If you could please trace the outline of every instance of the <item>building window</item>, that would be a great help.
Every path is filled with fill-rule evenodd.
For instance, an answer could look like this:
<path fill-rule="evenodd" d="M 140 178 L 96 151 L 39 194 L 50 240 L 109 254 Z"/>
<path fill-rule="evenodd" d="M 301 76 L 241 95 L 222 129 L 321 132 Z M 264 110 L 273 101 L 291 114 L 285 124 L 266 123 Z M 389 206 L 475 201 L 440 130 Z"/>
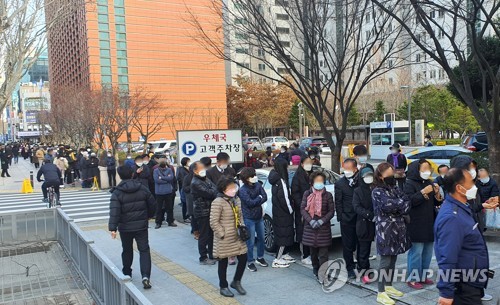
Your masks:
<path fill-rule="evenodd" d="M 235 18 L 235 24 L 245 24 L 247 23 L 245 19 L 243 18 Z"/>
<path fill-rule="evenodd" d="M 277 71 L 279 74 L 288 74 L 287 69 L 283 68 L 278 68 Z"/>
<path fill-rule="evenodd" d="M 277 27 L 276 29 L 278 34 L 288 34 L 290 33 L 290 29 L 288 28 L 281 27 Z"/>
<path fill-rule="evenodd" d="M 236 53 L 241 54 L 248 54 L 248 49 L 244 48 L 236 48 Z"/>
<path fill-rule="evenodd" d="M 108 12 L 108 9 L 107 4 L 103 4 L 105 5 L 98 5 L 98 13 L 101 14 L 106 14 L 107 16 Z"/>
<path fill-rule="evenodd" d="M 124 5 L 124 0 L 114 0 L 114 5 L 117 6 L 123 7 Z"/>
<path fill-rule="evenodd" d="M 320 60 L 319 64 L 321 68 L 322 66 L 323 68 L 323 60 Z"/>
<path fill-rule="evenodd" d="M 102 75 L 101 78 L 102 83 L 110 83 L 112 82 L 112 78 L 111 75 Z"/>
<path fill-rule="evenodd" d="M 439 33 L 438 38 L 440 39 L 444 38 L 445 35 L 444 30 L 440 30 Z"/>
<path fill-rule="evenodd" d="M 416 54 L 416 62 L 421 62 L 421 54 Z"/>
<path fill-rule="evenodd" d="M 444 10 L 440 9 L 438 14 L 439 18 L 443 18 L 444 16 Z"/>
<path fill-rule="evenodd" d="M 118 24 L 114 25 L 116 26 L 116 32 L 121 33 L 125 33 L 126 31 L 125 25 L 123 24 Z"/>
<path fill-rule="evenodd" d="M 258 70 L 261 71 L 265 71 L 265 64 L 258 64 Z"/>
<path fill-rule="evenodd" d="M 126 41 L 126 34 L 122 33 L 116 33 L 116 40 L 125 41 Z"/>
<path fill-rule="evenodd" d="M 439 79 L 443 79 L 444 77 L 444 70 L 443 69 L 439 69 L 438 74 Z"/>
<path fill-rule="evenodd" d="M 258 56 L 263 57 L 265 55 L 265 51 L 262 49 L 258 49 Z"/>
<path fill-rule="evenodd" d="M 371 17 L 370 13 L 367 13 L 366 18 L 366 22 L 370 22 L 371 18 L 369 17 Z"/>
<path fill-rule="evenodd" d="M 236 39 L 242 39 L 240 40 L 247 39 L 247 35 L 242 33 L 236 33 L 235 36 Z"/>
<path fill-rule="evenodd" d="M 106 14 L 98 14 L 98 22 L 101 23 L 107 23 L 108 21 L 108 15 Z"/>
<path fill-rule="evenodd" d="M 117 57 L 120 58 L 127 58 L 127 52 L 124 50 L 117 50 Z"/>
<path fill-rule="evenodd" d="M 111 72 L 111 67 L 107 66 L 102 66 L 101 69 L 101 74 L 105 75 L 109 75 L 113 74 Z"/>
<path fill-rule="evenodd" d="M 101 65 L 102 66 L 111 66 L 111 59 L 109 58 L 102 58 L 100 59 Z"/>
<path fill-rule="evenodd" d="M 392 86 L 393 82 L 393 78 L 389 78 L 389 84 L 391 84 Z"/>
<path fill-rule="evenodd" d="M 284 0 L 275 0 L 275 5 L 277 6 L 288 7 L 289 3 L 288 1 Z"/>
<path fill-rule="evenodd" d="M 106 23 L 99 23 L 98 26 L 98 30 L 101 31 L 109 31 L 109 25 Z"/>
<path fill-rule="evenodd" d="M 430 73 L 430 78 L 433 79 L 436 77 L 436 71 L 435 70 L 431 70 Z"/>
<path fill-rule="evenodd" d="M 430 13 L 430 18 L 433 18 L 431 19 L 435 18 L 435 10 L 432 10 Z"/>
<path fill-rule="evenodd" d="M 285 14 L 276 14 L 276 19 L 279 20 L 289 20 L 289 15 Z"/>
<path fill-rule="evenodd" d="M 103 57 L 109 57 L 107 58 L 111 57 L 110 50 L 108 49 L 101 49 L 100 52 L 100 56 Z"/>
<path fill-rule="evenodd" d="M 128 75 L 128 68 L 124 67 L 118 67 L 118 74 L 121 75 Z"/>
<path fill-rule="evenodd" d="M 119 75 L 118 78 L 118 82 L 122 84 L 128 84 L 128 76 L 126 75 Z"/>
<path fill-rule="evenodd" d="M 235 63 L 239 66 L 242 67 L 249 68 L 249 63 Z"/>
<path fill-rule="evenodd" d="M 110 39 L 109 32 L 99 32 L 99 39 L 104 40 L 108 40 Z"/>
<path fill-rule="evenodd" d="M 126 59 L 120 58 L 122 59 L 117 59 L 117 63 L 119 67 L 126 67 L 127 65 L 127 59 Z"/>
<path fill-rule="evenodd" d="M 124 16 L 125 14 L 125 9 L 122 7 L 116 7 L 115 10 L 115 15 L 117 15 Z"/>
<path fill-rule="evenodd" d="M 290 42 L 288 41 L 280 41 L 280 44 L 284 47 L 290 47 Z"/>
<path fill-rule="evenodd" d="M 116 44 L 117 48 L 118 49 L 122 50 L 126 50 L 126 42 L 122 42 L 118 41 Z"/>

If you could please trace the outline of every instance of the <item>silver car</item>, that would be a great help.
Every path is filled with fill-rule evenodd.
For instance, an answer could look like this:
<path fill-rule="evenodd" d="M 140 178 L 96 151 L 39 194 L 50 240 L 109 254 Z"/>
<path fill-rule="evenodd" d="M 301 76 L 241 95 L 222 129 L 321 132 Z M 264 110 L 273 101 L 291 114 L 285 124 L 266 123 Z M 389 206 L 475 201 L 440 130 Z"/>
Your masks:
<path fill-rule="evenodd" d="M 268 198 L 267 202 L 263 204 L 264 216 L 264 229 L 265 249 L 269 252 L 276 252 L 276 247 L 274 243 L 274 234 L 272 222 L 272 194 L 271 189 L 272 185 L 268 182 L 268 178 L 271 168 L 264 168 L 262 169 L 256 169 L 256 173 L 259 180 L 262 184 L 266 192 Z M 314 166 L 313 171 L 322 171 L 326 176 L 326 190 L 330 192 L 334 195 L 334 183 L 342 176 L 340 176 L 332 171 L 319 167 Z M 333 217 L 331 221 L 331 226 L 332 238 L 340 237 L 340 226 L 335 217 Z M 291 166 L 288 168 L 289 174 L 289 182 L 291 183 L 297 169 L 297 166 Z"/>

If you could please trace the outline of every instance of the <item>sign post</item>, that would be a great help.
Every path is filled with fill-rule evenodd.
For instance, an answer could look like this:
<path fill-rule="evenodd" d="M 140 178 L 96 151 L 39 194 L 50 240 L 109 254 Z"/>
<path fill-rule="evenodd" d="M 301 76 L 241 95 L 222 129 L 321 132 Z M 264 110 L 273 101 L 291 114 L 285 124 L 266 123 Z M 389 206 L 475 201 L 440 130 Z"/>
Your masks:
<path fill-rule="evenodd" d="M 177 159 L 179 166 L 182 158 L 187 157 L 193 161 L 197 161 L 204 157 L 208 157 L 215 160 L 218 153 L 225 152 L 229 155 L 232 163 L 240 163 L 244 162 L 244 151 L 242 143 L 242 130 L 190 130 L 188 131 L 177 131 L 178 155 Z"/>

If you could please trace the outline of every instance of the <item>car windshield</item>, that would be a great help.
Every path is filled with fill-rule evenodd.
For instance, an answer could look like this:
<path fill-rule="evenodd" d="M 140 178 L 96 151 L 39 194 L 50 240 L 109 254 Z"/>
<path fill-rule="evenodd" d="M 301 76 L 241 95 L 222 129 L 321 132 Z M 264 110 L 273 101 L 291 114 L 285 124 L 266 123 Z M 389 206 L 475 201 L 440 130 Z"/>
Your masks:
<path fill-rule="evenodd" d="M 326 142 L 326 139 L 324 138 L 316 138 L 312 140 L 312 143 L 321 143 Z"/>

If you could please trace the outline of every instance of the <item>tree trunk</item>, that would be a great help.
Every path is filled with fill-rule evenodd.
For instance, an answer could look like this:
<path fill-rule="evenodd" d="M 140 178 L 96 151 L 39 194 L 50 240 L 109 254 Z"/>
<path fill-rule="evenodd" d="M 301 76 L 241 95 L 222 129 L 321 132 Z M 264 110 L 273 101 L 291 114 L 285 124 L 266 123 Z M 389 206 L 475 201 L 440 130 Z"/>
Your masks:
<path fill-rule="evenodd" d="M 338 141 L 334 148 L 331 155 L 331 167 L 334 172 L 339 173 L 340 173 L 341 164 L 340 160 L 342 148 L 342 142 Z"/>
<path fill-rule="evenodd" d="M 496 127 L 491 129 L 486 133 L 488 141 L 488 153 L 490 168 L 489 167 L 490 176 L 495 179 L 497 183 L 500 183 L 500 135 L 499 130 L 500 128 Z"/>

